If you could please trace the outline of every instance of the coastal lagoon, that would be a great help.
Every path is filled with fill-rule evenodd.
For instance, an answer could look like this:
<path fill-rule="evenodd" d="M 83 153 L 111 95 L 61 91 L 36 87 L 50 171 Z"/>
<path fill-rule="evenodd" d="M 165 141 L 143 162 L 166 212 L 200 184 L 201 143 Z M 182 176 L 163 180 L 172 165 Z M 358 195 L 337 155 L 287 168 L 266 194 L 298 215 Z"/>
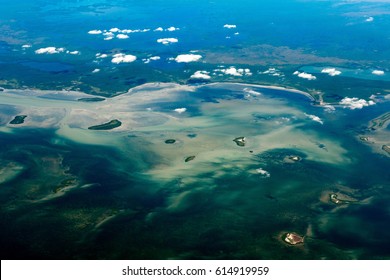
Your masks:
<path fill-rule="evenodd" d="M 165 1 L 104 0 L 50 1 L 44 0 L 25 0 L 11 2 L 0 1 L 0 251 L 2 259 L 389 259 L 390 183 L 390 48 L 390 4 L 386 1 L 303 1 L 299 0 L 235 1 Z"/>
<path fill-rule="evenodd" d="M 0 97 L 2 106 L 1 153 L 1 193 L 2 255 L 9 258 L 40 258 L 61 259 L 65 258 L 154 259 L 321 259 L 387 258 L 389 250 L 386 246 L 389 233 L 383 229 L 387 224 L 389 191 L 389 158 L 386 152 L 359 139 L 362 128 L 370 119 L 386 110 L 387 102 L 368 109 L 364 120 L 353 118 L 355 111 L 340 107 L 330 110 L 325 106 L 314 105 L 313 98 L 299 91 L 243 84 L 219 83 L 195 86 L 155 83 L 130 89 L 127 93 L 95 102 L 83 102 L 92 96 L 79 92 L 24 90 L 5 90 Z M 292 246 L 284 242 L 281 236 L 287 232 L 295 232 L 305 237 L 304 245 Z M 112 120 L 119 120 L 121 125 L 105 130 L 89 130 L 91 126 L 107 123 Z M 334 203 L 330 194 L 348 198 L 351 203 Z M 26 116 L 22 124 L 9 124 L 18 114 Z M 232 140 L 243 137 L 243 145 L 238 145 Z"/>

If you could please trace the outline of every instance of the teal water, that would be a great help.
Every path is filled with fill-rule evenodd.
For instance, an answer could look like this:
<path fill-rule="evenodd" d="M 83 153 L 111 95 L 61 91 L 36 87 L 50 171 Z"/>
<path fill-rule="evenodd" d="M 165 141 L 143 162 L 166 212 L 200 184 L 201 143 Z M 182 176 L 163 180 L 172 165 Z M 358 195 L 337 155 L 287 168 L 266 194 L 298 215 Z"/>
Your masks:
<path fill-rule="evenodd" d="M 382 147 L 390 144 L 388 120 L 382 128 L 373 128 L 370 121 L 389 112 L 390 31 L 389 3 L 382 1 L 191 1 L 114 1 L 92 0 L 70 1 L 15 1 L 11 3 L 0 0 L 0 242 L 2 259 L 389 259 L 390 181 L 389 155 Z M 304 236 L 304 245 L 290 246 L 282 240 L 287 231 Z M 92 131 L 87 128 L 114 120 L 121 120 L 121 127 L 105 131 Z M 174 60 L 181 54 L 201 55 L 199 61 L 180 63 Z M 136 56 L 136 60 L 118 64 L 111 61 L 119 54 Z M 329 199 L 332 192 L 349 201 L 337 205 Z M 17 115 L 27 115 L 23 124 L 13 125 L 9 122 Z M 111 28 L 119 28 L 112 35 L 88 34 L 92 29 L 108 33 Z M 342 74 L 333 76 L 320 72 L 325 68 L 334 68 Z M 179 42 L 164 45 L 156 41 L 165 38 L 176 38 Z M 238 146 L 232 139 L 246 137 L 245 147 Z M 100 102 L 77 101 L 103 95 Z M 191 78 L 199 70 L 210 79 Z M 128 35 L 128 39 L 118 39 L 117 34 Z M 297 163 L 288 159 L 292 156 L 300 157 Z M 167 139 L 175 139 L 175 144 L 165 144 Z M 256 85 L 280 86 L 285 88 L 270 88 Z M 47 47 L 50 53 L 38 54 Z"/>

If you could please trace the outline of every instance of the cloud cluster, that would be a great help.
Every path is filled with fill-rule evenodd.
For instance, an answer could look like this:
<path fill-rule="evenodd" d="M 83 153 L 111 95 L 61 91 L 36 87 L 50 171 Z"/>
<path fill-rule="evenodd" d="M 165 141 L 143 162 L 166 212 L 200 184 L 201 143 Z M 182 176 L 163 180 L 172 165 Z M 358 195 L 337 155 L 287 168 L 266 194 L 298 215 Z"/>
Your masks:
<path fill-rule="evenodd" d="M 149 29 L 134 29 L 136 30 L 128 29 L 120 29 L 116 27 L 114 27 L 107 30 L 96 30 L 98 29 L 88 31 L 88 34 L 95 35 L 100 35 L 100 34 L 104 36 L 104 40 L 111 40 L 115 38 L 115 37 L 119 39 L 126 39 L 130 37 L 126 34 L 133 33 L 139 33 L 148 32 L 151 30 Z"/>
<path fill-rule="evenodd" d="M 38 54 L 56 54 L 64 52 L 65 50 L 64 48 L 48 47 L 44 48 L 41 48 L 36 50 L 35 53 Z"/>
<path fill-rule="evenodd" d="M 381 76 L 385 74 L 384 71 L 380 70 L 374 70 L 373 69 L 372 74 L 375 75 Z"/>
<path fill-rule="evenodd" d="M 337 70 L 334 68 L 325 68 L 321 70 L 321 73 L 323 73 L 327 74 L 331 76 L 336 76 L 341 74 L 342 72 L 338 70 Z"/>
<path fill-rule="evenodd" d="M 178 55 L 175 59 L 176 62 L 180 63 L 184 63 L 195 62 L 201 59 L 202 57 L 201 55 L 191 54 L 180 54 L 182 55 Z"/>
<path fill-rule="evenodd" d="M 176 38 L 160 38 L 162 39 L 157 39 L 157 42 L 162 44 L 166 45 L 174 43 L 177 43 L 178 41 L 178 39 Z"/>
<path fill-rule="evenodd" d="M 305 116 L 311 119 L 316 122 L 321 123 L 319 124 L 323 124 L 323 121 L 318 116 L 307 114 L 305 112 Z"/>
<path fill-rule="evenodd" d="M 267 70 L 259 73 L 262 74 L 266 74 L 272 76 L 279 77 L 283 77 L 284 75 L 284 74 L 280 72 L 280 71 L 275 68 L 272 67 Z"/>
<path fill-rule="evenodd" d="M 226 24 L 222 27 L 229 29 L 233 29 L 237 27 L 236 25 L 230 24 Z"/>
<path fill-rule="evenodd" d="M 211 79 L 210 73 L 206 71 L 197 71 L 192 75 L 189 77 L 192 79 L 196 79 L 207 80 Z"/>
<path fill-rule="evenodd" d="M 116 64 L 123 63 L 129 63 L 134 62 L 137 58 L 136 56 L 132 55 L 126 55 L 122 53 L 118 53 L 118 54 L 113 55 L 111 62 Z"/>
<path fill-rule="evenodd" d="M 340 105 L 343 105 L 344 108 L 348 108 L 352 110 L 357 109 L 361 109 L 368 106 L 375 105 L 375 102 L 371 100 L 367 101 L 363 99 L 360 99 L 355 97 L 349 98 L 350 97 L 346 97 L 339 102 Z"/>
<path fill-rule="evenodd" d="M 109 56 L 106 54 L 97 53 L 96 56 L 96 58 L 106 58 Z"/>
<path fill-rule="evenodd" d="M 252 74 L 250 70 L 251 69 L 245 68 L 247 69 L 240 68 L 238 69 L 232 66 L 230 68 L 224 69 L 217 69 L 213 71 L 218 72 L 222 72 L 223 74 L 240 77 L 243 76 L 251 76 Z"/>
<path fill-rule="evenodd" d="M 308 73 L 296 71 L 292 74 L 296 75 L 301 78 L 309 80 L 316 80 L 316 77 L 313 75 Z"/>

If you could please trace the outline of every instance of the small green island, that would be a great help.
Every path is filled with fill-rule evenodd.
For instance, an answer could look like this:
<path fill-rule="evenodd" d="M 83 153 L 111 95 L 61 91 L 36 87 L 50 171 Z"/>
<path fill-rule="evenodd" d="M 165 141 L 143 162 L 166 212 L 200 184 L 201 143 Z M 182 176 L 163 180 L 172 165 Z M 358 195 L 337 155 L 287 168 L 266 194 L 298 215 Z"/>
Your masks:
<path fill-rule="evenodd" d="M 177 141 L 174 139 L 168 139 L 164 141 L 166 142 L 164 143 L 169 144 L 173 144 Z"/>
<path fill-rule="evenodd" d="M 121 126 L 122 123 L 119 120 L 115 119 L 109 122 L 98 125 L 88 127 L 89 130 L 110 130 Z"/>
<path fill-rule="evenodd" d="M 244 137 L 238 137 L 232 140 L 239 146 L 242 147 L 244 147 L 246 143 L 246 138 Z"/>
<path fill-rule="evenodd" d="M 26 115 L 17 115 L 17 117 L 16 115 L 12 121 L 10 121 L 10 124 L 16 125 L 21 124 L 23 124 L 25 119 L 28 116 Z"/>
<path fill-rule="evenodd" d="M 195 159 L 195 156 L 188 156 L 185 160 L 185 162 L 187 162 L 191 161 Z"/>
<path fill-rule="evenodd" d="M 77 101 L 84 102 L 100 102 L 106 100 L 105 98 L 97 97 L 92 97 L 90 98 L 81 98 L 77 99 Z"/>

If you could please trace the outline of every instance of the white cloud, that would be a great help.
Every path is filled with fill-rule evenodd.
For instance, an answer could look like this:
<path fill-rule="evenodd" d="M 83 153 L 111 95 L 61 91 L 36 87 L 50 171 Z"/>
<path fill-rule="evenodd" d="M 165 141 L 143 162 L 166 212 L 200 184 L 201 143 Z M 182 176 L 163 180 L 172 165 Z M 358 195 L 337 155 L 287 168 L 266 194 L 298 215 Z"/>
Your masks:
<path fill-rule="evenodd" d="M 121 30 L 120 29 L 115 27 L 116 28 L 111 28 L 109 31 L 113 33 L 121 32 Z"/>
<path fill-rule="evenodd" d="M 35 51 L 36 54 L 55 54 L 60 53 L 65 51 L 65 49 L 63 48 L 49 47 L 45 47 L 47 48 L 41 48 Z"/>
<path fill-rule="evenodd" d="M 323 122 L 318 116 L 307 114 L 305 112 L 305 116 L 311 119 L 316 122 L 321 123 L 319 124 L 323 124 Z"/>
<path fill-rule="evenodd" d="M 197 71 L 189 78 L 194 79 L 200 79 L 207 80 L 211 79 L 210 73 L 206 71 Z"/>
<path fill-rule="evenodd" d="M 369 17 L 364 21 L 369 22 L 373 22 L 374 20 L 374 18 L 373 17 Z"/>
<path fill-rule="evenodd" d="M 233 34 L 237 36 L 238 34 L 239 36 L 239 32 L 237 32 Z"/>
<path fill-rule="evenodd" d="M 187 109 L 185 108 L 177 108 L 175 109 L 174 110 L 174 111 L 180 114 L 186 112 Z"/>
<path fill-rule="evenodd" d="M 22 44 L 22 48 L 30 48 L 33 46 L 29 44 L 24 44 L 23 46 Z"/>
<path fill-rule="evenodd" d="M 269 178 L 271 176 L 269 172 L 261 168 L 257 168 L 259 169 L 256 169 L 256 172 L 261 175 L 261 176 L 265 178 Z"/>
<path fill-rule="evenodd" d="M 175 43 L 179 42 L 178 41 L 178 39 L 176 38 L 160 38 L 162 39 L 157 39 L 157 42 L 160 43 L 164 44 L 165 45 Z"/>
<path fill-rule="evenodd" d="M 104 40 L 111 40 L 115 37 L 111 36 L 107 36 L 109 37 L 105 37 Z"/>
<path fill-rule="evenodd" d="M 97 35 L 97 34 L 101 34 L 103 32 L 100 30 L 92 30 L 88 31 L 88 34 Z"/>
<path fill-rule="evenodd" d="M 331 76 L 336 76 L 341 74 L 341 71 L 337 70 L 334 68 L 325 68 L 321 70 L 321 73 L 325 73 Z"/>
<path fill-rule="evenodd" d="M 76 50 L 77 51 L 66 51 L 67 54 L 75 55 L 79 55 L 80 53 L 80 52 Z"/>
<path fill-rule="evenodd" d="M 97 68 L 93 70 L 92 73 L 96 73 L 100 72 L 100 69 Z"/>
<path fill-rule="evenodd" d="M 363 99 L 359 99 L 355 97 L 352 98 L 346 97 L 340 101 L 339 104 L 341 105 L 345 105 L 342 107 L 347 108 L 348 108 L 352 110 L 357 109 L 361 109 L 364 107 L 368 106 L 375 105 L 375 102 L 371 100 L 367 101 Z"/>
<path fill-rule="evenodd" d="M 233 66 L 227 69 L 218 69 L 213 71 L 220 72 L 221 72 L 228 75 L 237 76 L 242 76 L 246 75 L 247 76 L 251 76 L 252 74 L 250 70 L 251 69 L 243 69 L 241 68 L 237 69 Z"/>
<path fill-rule="evenodd" d="M 126 55 L 122 53 L 118 53 L 118 54 L 113 55 L 113 60 L 112 58 L 111 62 L 116 64 L 123 63 L 129 63 L 134 62 L 137 58 L 136 56 L 130 55 Z"/>
<path fill-rule="evenodd" d="M 179 30 L 179 28 L 173 27 L 174 26 L 167 28 L 166 31 L 170 31 L 171 32 Z"/>
<path fill-rule="evenodd" d="M 162 58 L 159 56 L 155 56 L 145 59 L 141 60 L 146 64 L 150 63 L 150 61 L 154 61 L 159 60 Z"/>
<path fill-rule="evenodd" d="M 122 34 L 118 34 L 116 37 L 119 39 L 127 39 L 130 37 L 128 35 Z"/>
<path fill-rule="evenodd" d="M 157 32 L 162 32 L 164 29 L 161 27 L 156 28 L 154 31 Z"/>
<path fill-rule="evenodd" d="M 229 29 L 232 29 L 238 27 L 236 25 L 226 24 L 222 27 Z"/>
<path fill-rule="evenodd" d="M 336 112 L 334 111 L 336 110 L 334 106 L 330 105 L 325 105 L 323 106 L 325 111 L 325 112 L 330 113 Z"/>
<path fill-rule="evenodd" d="M 278 69 L 272 67 L 267 70 L 263 72 L 260 72 L 260 74 L 266 74 L 272 76 L 278 77 L 282 77 L 285 75 L 278 70 Z"/>
<path fill-rule="evenodd" d="M 316 80 L 316 77 L 313 75 L 308 73 L 296 71 L 292 74 L 296 75 L 301 78 L 311 80 Z"/>
<path fill-rule="evenodd" d="M 201 55 L 189 54 L 181 54 L 183 55 L 178 55 L 175 59 L 176 62 L 180 63 L 184 63 L 195 62 L 201 59 L 202 57 Z"/>
<path fill-rule="evenodd" d="M 372 74 L 380 76 L 385 74 L 384 71 L 380 70 L 374 70 L 373 69 Z"/>
<path fill-rule="evenodd" d="M 258 96 L 262 95 L 261 93 L 253 90 L 249 88 L 244 88 L 243 91 L 254 96 Z"/>
<path fill-rule="evenodd" d="M 106 58 L 109 56 L 106 54 L 97 53 L 96 56 L 96 58 Z"/>

